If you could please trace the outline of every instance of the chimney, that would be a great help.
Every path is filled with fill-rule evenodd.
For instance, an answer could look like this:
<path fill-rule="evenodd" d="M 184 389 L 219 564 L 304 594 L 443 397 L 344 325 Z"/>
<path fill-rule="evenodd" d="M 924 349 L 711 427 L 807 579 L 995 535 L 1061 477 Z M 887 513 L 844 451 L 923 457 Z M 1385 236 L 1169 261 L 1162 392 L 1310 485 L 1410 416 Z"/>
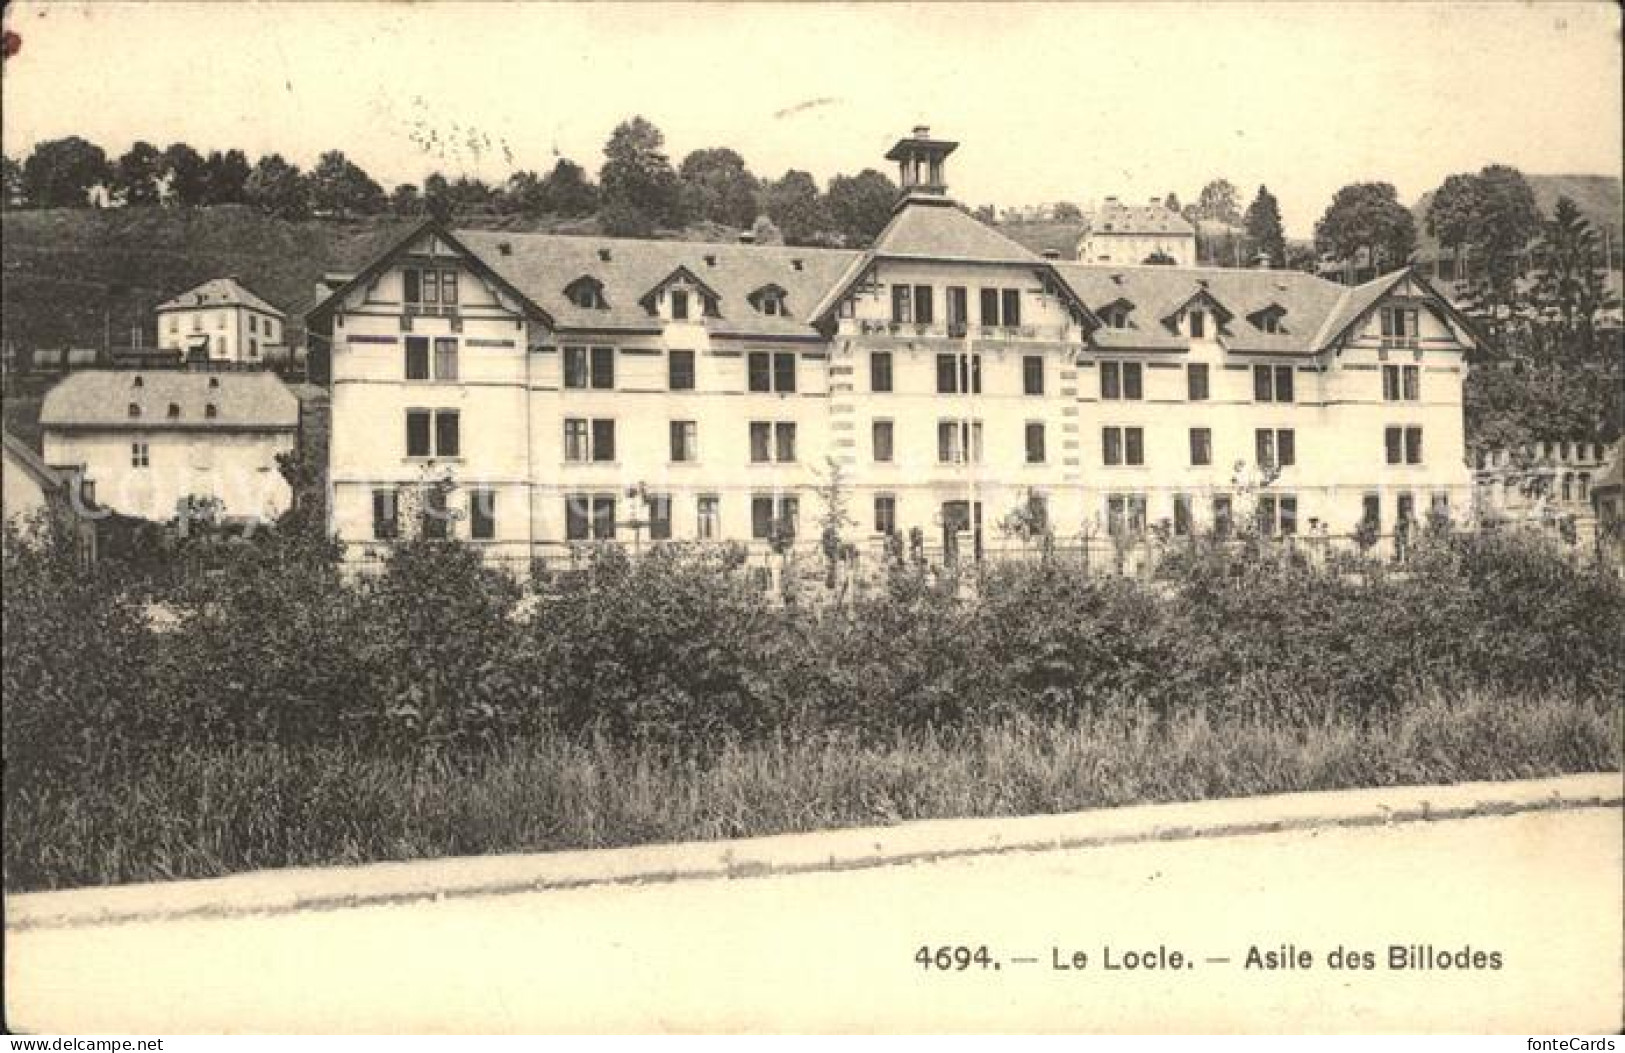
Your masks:
<path fill-rule="evenodd" d="M 717 258 L 715 254 L 704 254 L 704 261 L 708 267 L 715 267 L 717 264 Z"/>
<path fill-rule="evenodd" d="M 499 242 L 497 246 L 499 254 L 506 257 L 512 255 L 512 242 L 505 240 Z"/>
<path fill-rule="evenodd" d="M 930 138 L 930 128 L 926 125 L 916 125 L 913 129 L 913 134 L 914 138 L 924 140 Z"/>
<path fill-rule="evenodd" d="M 1047 249 L 1042 252 L 1042 258 L 1049 260 L 1057 260 L 1061 259 L 1061 254 L 1058 250 L 1052 249 Z"/>
<path fill-rule="evenodd" d="M 598 253 L 599 259 L 604 262 L 609 262 L 612 258 L 610 249 L 606 247 L 598 249 Z"/>

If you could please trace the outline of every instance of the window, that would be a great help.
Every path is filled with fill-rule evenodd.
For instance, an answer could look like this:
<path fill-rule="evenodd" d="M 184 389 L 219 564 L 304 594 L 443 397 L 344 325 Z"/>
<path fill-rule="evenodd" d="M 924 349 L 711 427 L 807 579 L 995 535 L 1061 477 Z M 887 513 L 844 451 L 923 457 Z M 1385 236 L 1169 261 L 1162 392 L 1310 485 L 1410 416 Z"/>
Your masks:
<path fill-rule="evenodd" d="M 968 321 L 968 290 L 964 287 L 949 286 L 947 290 L 947 321 L 950 328 L 950 335 L 963 335 L 965 326 Z"/>
<path fill-rule="evenodd" d="M 1450 516 L 1450 501 L 1448 493 L 1442 492 L 1437 492 L 1431 495 L 1430 516 L 1437 520 L 1448 520 Z"/>
<path fill-rule="evenodd" d="M 1417 426 L 1390 426 L 1385 429 L 1385 447 L 1386 463 L 1391 465 L 1406 464 L 1422 464 L 1422 429 Z"/>
<path fill-rule="evenodd" d="M 877 420 L 872 423 L 872 438 L 873 460 L 878 463 L 892 463 L 894 456 L 894 426 L 891 420 Z"/>
<path fill-rule="evenodd" d="M 1187 364 L 1187 392 L 1189 401 L 1206 401 L 1210 398 L 1209 375 L 1209 365 L 1200 363 Z"/>
<path fill-rule="evenodd" d="M 1026 463 L 1031 464 L 1043 464 L 1046 459 L 1046 445 L 1045 424 L 1037 422 L 1030 422 L 1025 425 L 1025 441 Z"/>
<path fill-rule="evenodd" d="M 891 495 L 877 495 L 874 499 L 874 511 L 875 533 L 888 536 L 896 531 L 896 498 Z"/>
<path fill-rule="evenodd" d="M 259 346 L 257 338 L 253 338 L 251 337 L 249 341 L 249 356 L 255 358 L 259 357 Z"/>
<path fill-rule="evenodd" d="M 1384 365 L 1382 369 L 1383 377 L 1383 396 L 1386 401 L 1419 401 L 1419 367 L 1414 365 Z"/>
<path fill-rule="evenodd" d="M 1109 466 L 1139 466 L 1144 464 L 1143 428 L 1137 427 L 1125 427 L 1109 426 L 1102 429 L 1103 443 L 1103 462 Z"/>
<path fill-rule="evenodd" d="M 671 496 L 663 494 L 650 494 L 647 499 L 648 521 L 650 539 L 654 541 L 670 540 L 672 536 Z"/>
<path fill-rule="evenodd" d="M 1023 357 L 1023 389 L 1025 395 L 1044 395 L 1044 362 L 1042 356 L 1030 355 Z"/>
<path fill-rule="evenodd" d="M 1107 503 L 1108 530 L 1111 536 L 1118 537 L 1138 536 L 1144 533 L 1146 525 L 1146 497 L 1142 494 L 1114 494 L 1108 496 Z"/>
<path fill-rule="evenodd" d="M 1215 534 L 1220 537 L 1228 537 L 1232 531 L 1233 523 L 1232 498 L 1228 495 L 1215 495 L 1212 502 L 1213 516 L 1213 529 Z"/>
<path fill-rule="evenodd" d="M 1002 293 L 1002 324 L 1007 327 L 1014 327 L 1021 325 L 1021 302 L 1020 291 L 1015 289 L 1004 289 Z"/>
<path fill-rule="evenodd" d="M 135 468 L 146 468 L 150 466 L 150 453 L 149 444 L 145 442 L 136 442 L 131 445 L 131 465 Z"/>
<path fill-rule="evenodd" d="M 181 418 L 181 409 L 178 404 L 173 402 L 168 404 L 167 411 L 167 417 L 172 420 Z"/>
<path fill-rule="evenodd" d="M 690 463 L 697 460 L 697 423 L 693 421 L 671 421 L 669 426 L 670 448 L 670 460 L 675 463 Z"/>
<path fill-rule="evenodd" d="M 1292 429 L 1256 429 L 1255 434 L 1255 444 L 1256 462 L 1260 468 L 1286 467 L 1295 464 L 1295 437 Z"/>
<path fill-rule="evenodd" d="M 1291 536 L 1297 534 L 1297 504 L 1296 497 L 1291 495 L 1266 495 L 1258 497 L 1257 516 L 1259 530 L 1266 535 L 1275 536 Z"/>
<path fill-rule="evenodd" d="M 269 341 L 274 340 L 276 335 L 274 328 L 275 324 L 274 320 L 267 318 L 264 323 L 264 332 Z"/>
<path fill-rule="evenodd" d="M 615 350 L 608 347 L 565 347 L 563 351 L 564 361 L 564 387 L 568 389 L 587 389 L 611 390 L 615 385 Z"/>
<path fill-rule="evenodd" d="M 981 354 L 937 354 L 937 392 L 944 394 L 980 394 L 982 390 L 981 377 Z"/>
<path fill-rule="evenodd" d="M 139 418 L 141 415 L 141 407 L 136 403 L 128 403 L 127 412 L 128 418 Z"/>
<path fill-rule="evenodd" d="M 460 456 L 460 426 L 459 412 L 455 410 L 441 410 L 411 409 L 406 412 L 407 457 L 427 457 L 431 456 L 452 457 Z M 431 422 L 433 441 L 431 445 Z"/>
<path fill-rule="evenodd" d="M 671 317 L 675 320 L 686 320 L 690 317 L 689 295 L 686 291 L 673 289 L 670 293 Z"/>
<path fill-rule="evenodd" d="M 1120 330 L 1129 328 L 1129 315 L 1132 307 L 1120 302 L 1108 306 L 1101 314 L 1101 319 L 1107 328 Z"/>
<path fill-rule="evenodd" d="M 216 313 L 215 318 L 216 324 L 215 328 L 222 331 L 226 329 L 226 317 L 225 313 Z"/>
<path fill-rule="evenodd" d="M 1409 307 L 1385 307 L 1381 312 L 1381 333 L 1384 345 L 1415 347 L 1419 334 L 1417 309 Z"/>
<path fill-rule="evenodd" d="M 752 499 L 752 537 L 759 540 L 767 540 L 773 537 L 776 525 L 788 536 L 793 538 L 796 534 L 799 515 L 799 499 L 794 496 L 782 496 L 776 499 L 769 495 L 754 495 Z"/>
<path fill-rule="evenodd" d="M 905 323 L 913 321 L 913 310 L 912 287 L 905 285 L 893 285 L 891 289 L 892 301 L 891 321 L 895 323 Z"/>
<path fill-rule="evenodd" d="M 1192 516 L 1191 497 L 1186 494 L 1174 494 L 1173 499 L 1173 531 L 1175 536 L 1186 537 L 1192 535 Z"/>
<path fill-rule="evenodd" d="M 1143 400 L 1143 372 L 1141 363 L 1107 361 L 1100 363 L 1101 398 L 1108 400 Z"/>
<path fill-rule="evenodd" d="M 668 357 L 668 388 L 673 391 L 695 389 L 695 352 L 691 350 L 670 350 Z"/>
<path fill-rule="evenodd" d="M 616 497 L 606 494 L 574 494 L 566 497 L 566 540 L 613 540 L 617 531 Z"/>
<path fill-rule="evenodd" d="M 565 461 L 573 463 L 594 462 L 613 462 L 615 458 L 615 421 L 611 419 L 599 419 L 565 418 L 564 426 Z"/>
<path fill-rule="evenodd" d="M 194 314 L 191 316 L 192 326 L 192 330 L 194 333 L 202 331 L 202 318 L 201 314 Z"/>
<path fill-rule="evenodd" d="M 933 287 L 926 285 L 919 285 L 914 287 L 914 321 L 923 324 L 928 324 L 934 322 L 934 298 Z"/>
<path fill-rule="evenodd" d="M 984 288 L 979 290 L 980 310 L 980 318 L 982 326 L 998 326 L 1000 321 L 1000 299 L 999 290 Z"/>
<path fill-rule="evenodd" d="M 751 392 L 769 392 L 790 393 L 796 391 L 796 355 L 792 352 L 769 353 L 765 352 L 751 352 L 748 356 L 748 387 Z"/>
<path fill-rule="evenodd" d="M 1380 529 L 1381 521 L 1381 499 L 1379 494 L 1369 493 L 1362 497 L 1362 522 L 1368 524 L 1373 528 Z"/>
<path fill-rule="evenodd" d="M 1212 449 L 1211 428 L 1190 428 L 1189 433 L 1190 463 L 1193 466 L 1210 466 L 1212 462 Z"/>
<path fill-rule="evenodd" d="M 1206 319 L 1206 313 L 1199 310 L 1193 310 L 1188 313 L 1189 335 L 1192 339 L 1205 339 Z"/>
<path fill-rule="evenodd" d="M 769 463 L 774 461 L 785 463 L 795 462 L 796 424 L 789 422 L 751 422 L 749 426 L 751 457 L 752 463 Z"/>
<path fill-rule="evenodd" d="M 566 297 L 576 306 L 584 309 L 605 310 L 608 306 L 603 294 L 603 286 L 598 280 L 588 276 L 583 276 L 570 283 L 565 290 Z"/>
<path fill-rule="evenodd" d="M 398 505 L 397 491 L 393 489 L 373 489 L 372 494 L 372 535 L 375 540 L 393 540 L 399 538 Z"/>
<path fill-rule="evenodd" d="M 458 341 L 454 338 L 436 338 L 434 342 L 434 375 L 436 380 L 456 380 L 458 376 Z"/>
<path fill-rule="evenodd" d="M 1415 502 L 1414 495 L 1409 493 L 1403 493 L 1396 496 L 1396 520 L 1398 524 L 1407 526 L 1415 522 Z"/>
<path fill-rule="evenodd" d="M 943 421 L 938 424 L 939 463 L 979 463 L 982 458 L 982 423 L 978 421 Z"/>
<path fill-rule="evenodd" d="M 1255 365 L 1253 369 L 1255 402 L 1294 402 L 1293 366 L 1277 366 Z"/>
<path fill-rule="evenodd" d="M 178 316 L 174 314 L 170 314 L 168 317 L 168 331 L 173 334 L 178 332 Z"/>
<path fill-rule="evenodd" d="M 205 405 L 205 419 L 218 419 L 218 406 L 212 403 Z"/>
<path fill-rule="evenodd" d="M 258 330 L 258 316 L 250 313 L 249 317 L 250 323 L 249 327 L 250 333 L 257 334 Z"/>
<path fill-rule="evenodd" d="M 888 393 L 893 391 L 893 361 L 891 352 L 871 352 L 870 360 L 871 392 Z"/>
<path fill-rule="evenodd" d="M 428 540 L 446 540 L 450 535 L 451 516 L 447 503 L 447 492 L 443 487 L 431 486 L 423 490 L 419 524 L 421 537 Z"/>
<path fill-rule="evenodd" d="M 715 495 L 699 495 L 696 501 L 696 537 L 701 540 L 716 540 L 720 535 L 720 498 Z"/>
<path fill-rule="evenodd" d="M 405 340 L 405 380 L 429 380 L 429 340 L 425 337 L 407 336 Z"/>
<path fill-rule="evenodd" d="M 469 493 L 469 509 L 470 537 L 474 540 L 492 540 L 495 536 L 495 491 L 490 489 L 472 489 Z"/>
<path fill-rule="evenodd" d="M 144 379 L 139 374 L 132 379 L 132 388 L 140 388 L 144 387 Z M 218 378 L 211 377 L 211 387 L 218 387 Z"/>

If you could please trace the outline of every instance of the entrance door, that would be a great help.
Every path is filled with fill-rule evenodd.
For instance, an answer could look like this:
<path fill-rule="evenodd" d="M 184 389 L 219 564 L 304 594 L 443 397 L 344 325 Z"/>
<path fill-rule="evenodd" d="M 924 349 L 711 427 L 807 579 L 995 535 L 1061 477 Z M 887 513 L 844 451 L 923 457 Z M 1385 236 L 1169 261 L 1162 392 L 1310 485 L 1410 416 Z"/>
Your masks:
<path fill-rule="evenodd" d="M 943 502 L 941 508 L 944 560 L 947 564 L 957 562 L 962 535 L 968 531 L 971 535 L 973 559 L 980 561 L 983 556 L 983 534 L 982 503 L 962 500 Z"/>

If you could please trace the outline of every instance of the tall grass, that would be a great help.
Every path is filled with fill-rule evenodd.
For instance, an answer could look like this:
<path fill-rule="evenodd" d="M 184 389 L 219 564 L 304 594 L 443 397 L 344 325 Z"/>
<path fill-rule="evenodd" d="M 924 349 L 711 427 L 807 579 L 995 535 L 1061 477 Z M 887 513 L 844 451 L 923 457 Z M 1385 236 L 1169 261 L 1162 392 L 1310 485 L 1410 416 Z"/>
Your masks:
<path fill-rule="evenodd" d="M 836 732 L 800 740 L 784 734 L 727 743 L 704 757 L 658 745 L 631 746 L 601 737 L 526 736 L 482 752 L 390 757 L 336 745 L 192 747 L 143 760 L 100 782 L 14 787 L 6 799 L 5 875 L 11 891 L 220 875 L 249 869 L 728 838 L 932 818 L 1023 815 L 1132 804 L 1354 787 L 1536 777 L 1621 767 L 1620 703 L 1589 698 L 1427 692 L 1372 720 L 1334 713 L 1298 726 L 1213 712 L 1200 704 L 1169 718 L 1144 707 L 1118 707 L 1071 719 L 1018 719 L 973 729 L 900 731 L 884 742 Z"/>

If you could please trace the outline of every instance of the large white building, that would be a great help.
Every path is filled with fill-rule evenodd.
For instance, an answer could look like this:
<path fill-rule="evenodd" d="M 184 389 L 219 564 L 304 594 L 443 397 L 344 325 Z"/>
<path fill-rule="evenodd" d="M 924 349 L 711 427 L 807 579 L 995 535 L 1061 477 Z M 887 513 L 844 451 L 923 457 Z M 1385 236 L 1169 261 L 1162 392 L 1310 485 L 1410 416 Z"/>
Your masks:
<path fill-rule="evenodd" d="M 238 278 L 233 276 L 209 280 L 156 306 L 158 345 L 161 349 L 180 351 L 184 357 L 195 354 L 213 361 L 256 363 L 263 361 L 269 348 L 280 348 L 286 338 L 284 314 L 245 286 Z"/>
<path fill-rule="evenodd" d="M 124 515 L 162 522 L 173 519 L 183 499 L 212 497 L 220 502 L 220 514 L 230 518 L 270 521 L 287 508 L 292 494 L 276 463 L 276 455 L 296 448 L 300 412 L 296 397 L 273 373 L 160 370 L 86 370 L 68 375 L 46 393 L 41 408 L 44 459 L 50 466 L 77 470 L 99 505 Z"/>
<path fill-rule="evenodd" d="M 1184 217 L 1166 207 L 1160 199 L 1153 198 L 1144 206 L 1130 206 L 1115 197 L 1107 197 L 1098 209 L 1087 217 L 1088 229 L 1079 241 L 1077 260 L 1084 263 L 1131 266 L 1153 263 L 1188 267 L 1197 264 L 1196 230 Z"/>
<path fill-rule="evenodd" d="M 833 473 L 861 540 L 919 529 L 932 547 L 996 540 L 995 526 L 1017 509 L 1040 508 L 1058 537 L 1136 530 L 1160 521 L 1181 534 L 1261 511 L 1272 531 L 1349 533 L 1364 515 L 1383 525 L 1470 506 L 1461 399 L 1465 352 L 1473 339 L 1461 317 L 1424 279 L 1405 270 L 1353 289 L 1292 272 L 1091 265 L 1046 261 L 973 218 L 945 196 L 944 159 L 956 146 L 918 130 L 888 154 L 903 170 L 903 194 L 890 223 L 867 252 L 418 228 L 333 292 L 308 315 L 313 375 L 332 389 L 331 524 L 339 538 L 358 543 L 419 531 L 455 533 L 514 560 L 557 553 L 562 543 L 606 538 L 765 540 L 786 520 L 814 539 Z M 449 516 L 399 499 L 434 479 Z"/>

